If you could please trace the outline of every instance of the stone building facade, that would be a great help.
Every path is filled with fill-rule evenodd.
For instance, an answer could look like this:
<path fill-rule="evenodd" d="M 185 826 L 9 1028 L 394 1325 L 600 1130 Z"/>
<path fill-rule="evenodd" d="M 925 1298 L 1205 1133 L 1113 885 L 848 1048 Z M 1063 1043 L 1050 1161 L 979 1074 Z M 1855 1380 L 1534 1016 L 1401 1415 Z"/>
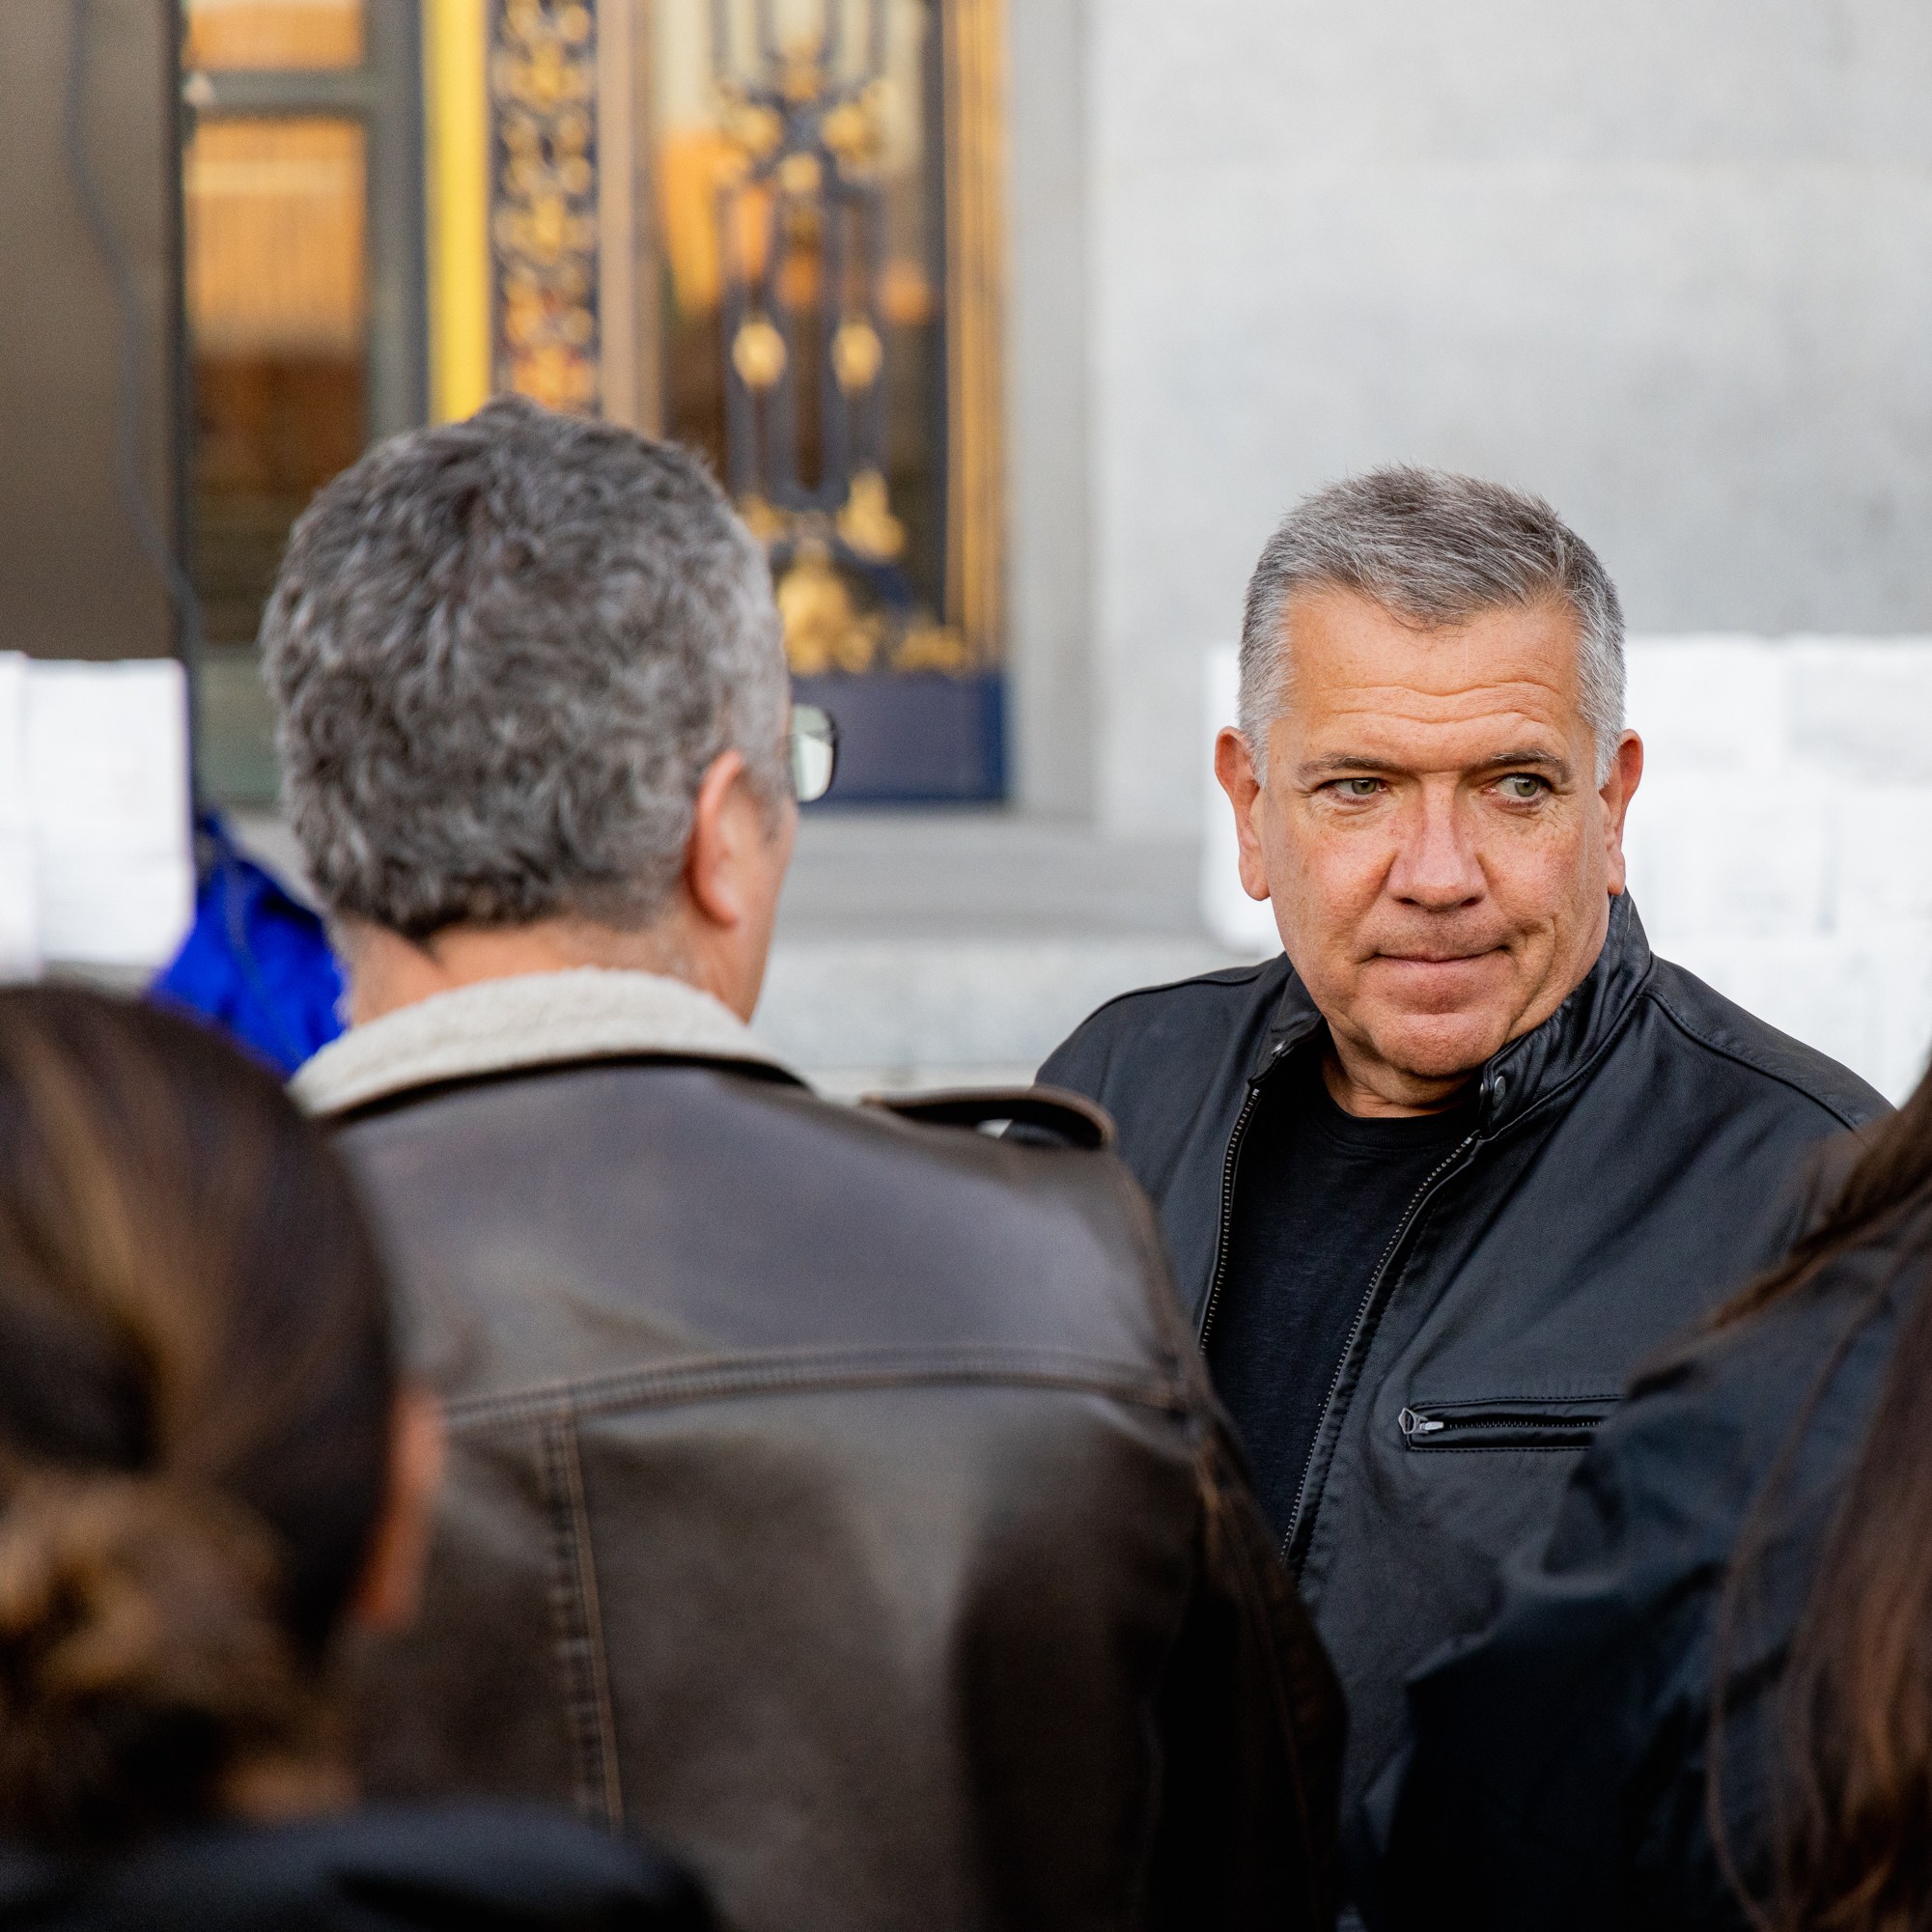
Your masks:
<path fill-rule="evenodd" d="M 1932 630 L 1932 12 L 1914 0 L 1384 1 L 1342 7 L 1294 0 L 1022 0 L 1012 16 L 1012 640 L 1020 797 L 1128 835 L 1173 833 L 1197 824 L 1198 651 L 1234 632 L 1243 580 L 1274 517 L 1300 492 L 1346 471 L 1391 459 L 1454 465 L 1543 491 L 1598 546 L 1623 589 L 1635 631 L 1889 635 Z"/>

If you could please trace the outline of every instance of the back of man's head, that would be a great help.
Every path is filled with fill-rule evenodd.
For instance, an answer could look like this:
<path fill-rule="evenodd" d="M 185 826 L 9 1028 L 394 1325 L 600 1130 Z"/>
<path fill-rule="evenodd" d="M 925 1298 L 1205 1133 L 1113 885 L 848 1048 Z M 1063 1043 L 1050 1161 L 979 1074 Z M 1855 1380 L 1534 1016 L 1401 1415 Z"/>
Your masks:
<path fill-rule="evenodd" d="M 416 939 L 451 926 L 506 927 L 567 914 L 626 930 L 647 927 L 666 905 L 681 872 L 700 779 L 720 752 L 740 750 L 758 790 L 775 803 L 788 796 L 783 744 L 789 687 L 765 555 L 694 457 L 610 424 L 552 414 L 519 399 L 502 399 L 463 422 L 406 434 L 380 445 L 326 487 L 296 524 L 262 630 L 263 665 L 280 714 L 278 741 L 291 814 L 318 889 L 330 910 Z"/>

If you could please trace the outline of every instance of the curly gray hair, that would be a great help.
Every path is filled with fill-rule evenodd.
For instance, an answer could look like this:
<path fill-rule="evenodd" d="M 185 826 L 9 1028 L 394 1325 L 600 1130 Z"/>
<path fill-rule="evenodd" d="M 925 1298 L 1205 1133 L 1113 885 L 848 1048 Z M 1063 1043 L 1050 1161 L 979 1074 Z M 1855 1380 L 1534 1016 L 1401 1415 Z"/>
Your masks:
<path fill-rule="evenodd" d="M 513 925 L 566 911 L 632 929 L 659 914 L 680 873 L 701 774 L 725 748 L 738 747 L 773 810 L 787 794 L 783 746 L 788 683 L 766 556 L 693 456 L 610 424 L 552 414 L 521 399 L 499 399 L 462 422 L 406 434 L 378 446 L 322 490 L 296 524 L 262 626 L 262 661 L 279 714 L 277 741 L 294 826 L 326 906 L 417 938 L 453 924 Z"/>
<path fill-rule="evenodd" d="M 1567 603 L 1578 621 L 1582 710 L 1595 740 L 1598 785 L 1608 777 L 1623 725 L 1625 688 L 1624 622 L 1615 587 L 1595 552 L 1539 497 L 1471 477 L 1414 466 L 1386 466 L 1332 485 L 1303 499 L 1282 521 L 1262 553 L 1248 586 L 1240 657 L 1239 724 L 1258 770 L 1265 761 L 1268 725 L 1288 701 L 1292 686 L 1288 604 L 1297 591 L 1335 587 L 1366 597 L 1400 618 L 1429 629 L 1458 624 L 1490 609 L 1555 601 Z"/>

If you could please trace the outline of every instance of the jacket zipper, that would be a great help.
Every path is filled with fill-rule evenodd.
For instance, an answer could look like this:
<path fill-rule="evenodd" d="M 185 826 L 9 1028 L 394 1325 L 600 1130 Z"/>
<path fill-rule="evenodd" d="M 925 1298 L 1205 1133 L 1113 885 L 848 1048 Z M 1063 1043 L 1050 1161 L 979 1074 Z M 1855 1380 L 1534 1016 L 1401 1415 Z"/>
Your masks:
<path fill-rule="evenodd" d="M 1260 1078 L 1249 1080 L 1246 1095 L 1231 1133 L 1224 1161 L 1216 1263 L 1198 1332 L 1198 1345 L 1205 1356 L 1223 1287 L 1229 1263 L 1232 1212 L 1239 1152 L 1246 1132 L 1259 1100 Z"/>
<path fill-rule="evenodd" d="M 1410 1450 L 1428 1450 L 1466 1447 L 1540 1449 L 1581 1448 L 1587 1445 L 1599 1426 L 1615 1405 L 1610 1398 L 1594 1403 L 1564 1400 L 1530 1400 L 1449 1404 L 1404 1408 L 1396 1423 Z"/>
<path fill-rule="evenodd" d="M 1425 1179 L 1411 1201 L 1379 1260 L 1354 1318 L 1318 1416 L 1317 1426 L 1298 1485 L 1290 1522 L 1279 1550 L 1282 1556 L 1294 1568 L 1291 1555 L 1304 1510 L 1315 1457 L 1347 1363 L 1354 1353 L 1387 1269 L 1430 1194 L 1452 1168 L 1476 1145 L 1480 1132 L 1471 1132 Z"/>

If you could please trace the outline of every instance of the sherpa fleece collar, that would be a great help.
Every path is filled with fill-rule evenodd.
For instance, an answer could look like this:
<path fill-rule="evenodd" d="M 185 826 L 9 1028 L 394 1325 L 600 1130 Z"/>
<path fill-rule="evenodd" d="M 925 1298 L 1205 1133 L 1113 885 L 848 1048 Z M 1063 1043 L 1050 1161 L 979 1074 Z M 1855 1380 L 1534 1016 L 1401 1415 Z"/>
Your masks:
<path fill-rule="evenodd" d="M 290 1088 L 299 1104 L 312 1114 L 331 1116 L 427 1084 L 556 1063 L 641 1053 L 734 1060 L 792 1072 L 715 998 L 680 981 L 651 972 L 588 967 L 490 980 L 445 992 L 353 1028 L 310 1058 L 294 1075 Z"/>

